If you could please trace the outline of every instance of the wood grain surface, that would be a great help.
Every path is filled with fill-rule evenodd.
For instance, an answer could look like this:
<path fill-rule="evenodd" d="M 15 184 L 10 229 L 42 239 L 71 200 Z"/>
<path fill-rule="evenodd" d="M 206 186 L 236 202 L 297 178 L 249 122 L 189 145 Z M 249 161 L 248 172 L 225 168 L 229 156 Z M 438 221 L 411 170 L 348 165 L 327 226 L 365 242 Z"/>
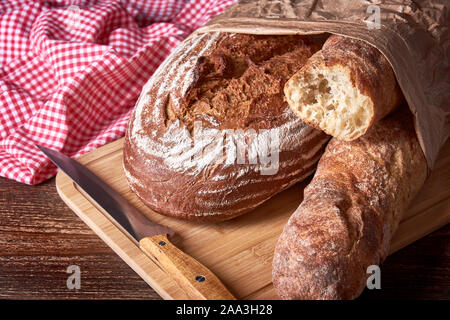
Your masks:
<path fill-rule="evenodd" d="M 85 225 L 63 202 L 56 192 L 54 178 L 38 186 L 27 186 L 0 177 L 0 298 L 17 299 L 159 299 L 161 298 L 125 263 Z M 382 266 L 382 290 L 366 290 L 359 299 L 450 299 L 450 247 L 449 243 L 450 227 L 448 225 L 390 256 Z M 69 290 L 65 284 L 69 274 L 65 272 L 70 265 L 78 265 L 81 270 L 81 288 Z"/>

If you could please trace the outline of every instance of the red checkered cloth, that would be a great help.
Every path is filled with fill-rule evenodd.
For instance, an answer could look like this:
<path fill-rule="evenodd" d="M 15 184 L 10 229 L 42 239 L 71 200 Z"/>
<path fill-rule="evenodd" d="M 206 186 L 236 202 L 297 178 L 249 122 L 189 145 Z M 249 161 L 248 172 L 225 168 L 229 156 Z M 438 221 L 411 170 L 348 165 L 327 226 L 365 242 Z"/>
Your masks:
<path fill-rule="evenodd" d="M 186 37 L 194 30 L 225 9 L 236 0 L 148 0 L 122 1 L 116 0 L 94 1 L 17 1 L 0 1 L 0 175 L 26 184 L 37 184 L 55 175 L 57 169 L 33 144 L 37 143 L 76 157 L 123 136 L 132 109 L 143 86 L 166 56 Z"/>

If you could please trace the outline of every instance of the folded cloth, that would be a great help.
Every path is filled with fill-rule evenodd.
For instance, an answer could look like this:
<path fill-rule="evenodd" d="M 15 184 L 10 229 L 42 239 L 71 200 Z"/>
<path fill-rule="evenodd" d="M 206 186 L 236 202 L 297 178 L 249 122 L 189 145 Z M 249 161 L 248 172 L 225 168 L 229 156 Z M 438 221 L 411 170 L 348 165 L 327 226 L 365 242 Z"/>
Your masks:
<path fill-rule="evenodd" d="M 115 0 L 93 1 L 10 1 L 0 1 L 0 175 L 27 184 L 37 184 L 55 175 L 57 168 L 33 145 L 37 143 L 76 157 L 118 138 L 124 134 L 130 113 L 143 86 L 166 56 L 190 33 L 232 4 L 235 0 L 145 0 L 123 1 Z"/>

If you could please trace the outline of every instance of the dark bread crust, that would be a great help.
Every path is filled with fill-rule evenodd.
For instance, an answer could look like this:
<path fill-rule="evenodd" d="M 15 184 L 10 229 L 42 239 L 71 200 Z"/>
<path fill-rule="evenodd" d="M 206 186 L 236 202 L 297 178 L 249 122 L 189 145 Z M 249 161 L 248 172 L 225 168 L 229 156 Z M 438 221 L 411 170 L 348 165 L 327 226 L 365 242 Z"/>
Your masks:
<path fill-rule="evenodd" d="M 258 36 L 239 34 L 232 37 L 223 37 L 210 55 L 201 56 L 195 68 L 195 79 L 192 83 L 190 89 L 182 98 L 182 102 L 178 107 L 169 102 L 168 106 L 169 120 L 180 119 L 191 129 L 194 120 L 201 120 L 205 126 L 211 126 L 223 129 L 230 128 L 234 129 L 241 128 L 268 129 L 282 124 L 280 117 L 286 109 L 282 91 L 284 84 L 307 60 L 319 47 L 308 43 L 306 38 L 298 36 Z M 211 118 L 219 123 L 217 125 L 211 123 Z"/>
<path fill-rule="evenodd" d="M 352 299 L 357 297 L 365 287 L 367 276 L 366 270 L 369 265 L 379 265 L 388 254 L 391 238 L 395 231 L 403 213 L 422 186 L 426 178 L 427 170 L 426 162 L 416 137 L 411 116 L 406 108 L 384 119 L 371 128 L 367 134 L 354 141 L 346 142 L 333 138 L 328 145 L 319 163 L 315 176 L 304 192 L 304 200 L 288 221 L 277 243 L 273 263 L 273 282 L 278 295 L 284 299 Z"/>
<path fill-rule="evenodd" d="M 263 36 L 236 34 L 208 33 L 191 38 L 178 48 L 158 70 L 143 90 L 129 123 L 124 144 L 124 167 L 128 182 L 131 188 L 147 206 L 160 213 L 178 218 L 207 221 L 227 220 L 247 212 L 279 192 L 312 173 L 328 139 L 325 134 L 308 126 L 294 115 L 284 100 L 283 87 L 288 78 L 305 63 L 310 56 L 321 47 L 300 36 Z M 186 160 L 171 153 L 181 144 L 180 132 L 189 135 L 193 134 L 195 121 L 200 121 L 203 127 L 220 130 L 229 129 L 256 130 L 278 130 L 280 134 L 279 169 L 275 175 L 262 175 L 258 170 L 258 164 L 233 164 L 213 163 L 203 167 L 186 165 Z"/>

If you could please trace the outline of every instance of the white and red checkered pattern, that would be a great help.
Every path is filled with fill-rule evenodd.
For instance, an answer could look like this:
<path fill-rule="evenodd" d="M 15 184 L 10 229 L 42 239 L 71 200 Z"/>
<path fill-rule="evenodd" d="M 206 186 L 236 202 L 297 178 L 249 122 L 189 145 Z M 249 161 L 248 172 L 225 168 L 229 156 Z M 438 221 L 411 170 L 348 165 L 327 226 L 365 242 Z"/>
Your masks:
<path fill-rule="evenodd" d="M 37 143 L 58 150 L 68 155 L 76 157 L 118 138 L 124 134 L 129 116 L 142 87 L 165 57 L 186 37 L 194 30 L 225 9 L 236 0 L 134 0 L 74 1 L 54 0 L 43 1 L 3 0 L 0 4 L 0 175 L 28 184 L 36 184 L 53 176 L 57 169 L 33 144 Z"/>

